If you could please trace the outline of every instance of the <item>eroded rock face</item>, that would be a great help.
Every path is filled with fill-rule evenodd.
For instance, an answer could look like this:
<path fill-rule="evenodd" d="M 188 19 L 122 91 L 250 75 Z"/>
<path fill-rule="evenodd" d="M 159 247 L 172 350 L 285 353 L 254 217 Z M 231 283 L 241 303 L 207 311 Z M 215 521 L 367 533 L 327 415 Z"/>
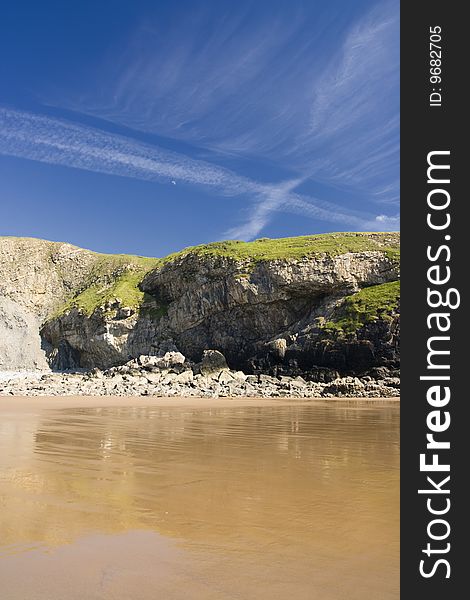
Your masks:
<path fill-rule="evenodd" d="M 0 241 L 0 297 L 9 298 L 35 315 L 40 322 L 44 320 L 69 297 L 84 286 L 92 266 L 98 259 L 99 255 L 66 243 L 59 243 L 31 238 L 2 237 Z"/>
<path fill-rule="evenodd" d="M 49 369 L 45 355 L 41 347 L 41 340 L 39 334 L 39 321 L 35 316 L 13 300 L 0 297 L 0 371 L 22 370 L 29 371 Z"/>
<path fill-rule="evenodd" d="M 300 371 L 318 364 L 346 370 L 351 366 L 348 358 L 341 361 L 325 360 L 325 347 L 319 343 L 319 329 L 314 320 L 329 316 L 339 298 L 358 291 L 361 287 L 395 281 L 398 277 L 397 266 L 382 252 L 348 253 L 337 257 L 323 256 L 310 257 L 299 260 L 274 260 L 254 264 L 221 257 L 205 257 L 190 255 L 150 272 L 142 282 L 142 289 L 168 305 L 168 313 L 159 328 L 173 338 L 182 352 L 193 360 L 199 360 L 205 348 L 215 348 L 223 352 L 232 368 L 255 369 L 253 358 L 279 358 L 272 363 L 287 363 L 308 351 L 310 355 L 307 361 L 301 361 Z M 364 340 L 360 338 L 357 342 L 357 352 L 348 351 L 345 356 L 360 354 L 360 347 Z M 373 351 L 374 356 L 381 352 L 377 344 Z"/>
<path fill-rule="evenodd" d="M 8 238 L 0 238 L 0 370 L 43 370 L 49 368 L 39 334 L 39 329 L 46 318 L 69 297 L 84 285 L 97 255 L 89 251 L 64 243 L 58 243 L 29 238 Z"/>
<path fill-rule="evenodd" d="M 60 317 L 49 320 L 42 329 L 42 335 L 47 344 L 47 353 L 52 368 L 60 370 L 75 368 L 105 368 L 125 363 L 131 358 L 146 354 L 157 354 L 159 349 L 157 332 L 158 324 L 148 317 L 139 315 L 135 310 L 122 311 L 118 308 L 111 310 L 105 306 L 96 310 L 89 316 L 83 314 L 75 308 Z"/>

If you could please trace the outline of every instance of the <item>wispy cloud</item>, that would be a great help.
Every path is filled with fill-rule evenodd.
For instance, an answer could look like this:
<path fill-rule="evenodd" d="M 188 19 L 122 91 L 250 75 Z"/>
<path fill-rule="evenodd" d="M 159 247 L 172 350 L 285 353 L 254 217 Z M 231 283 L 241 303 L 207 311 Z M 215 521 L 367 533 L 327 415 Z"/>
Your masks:
<path fill-rule="evenodd" d="M 176 23 L 147 19 L 137 28 L 124 51 L 104 63 L 86 88 L 67 101 L 70 108 L 86 112 L 135 129 L 165 135 L 210 149 L 216 154 L 268 160 L 291 172 L 288 181 L 270 188 L 248 190 L 253 194 L 253 208 L 245 223 L 229 230 L 235 234 L 256 235 L 278 210 L 300 210 L 301 203 L 286 202 L 290 181 L 309 180 L 335 189 L 355 192 L 367 204 L 376 204 L 379 215 L 389 210 L 399 210 L 399 1 L 385 0 L 374 4 L 351 23 L 332 7 L 317 6 L 309 12 L 300 1 L 287 11 L 277 6 L 268 14 L 254 15 L 247 10 L 230 14 L 216 8 L 210 15 L 202 8 L 189 12 Z M 310 206 L 315 206 L 316 217 L 331 222 L 355 223 L 346 209 L 329 211 L 329 219 L 318 207 L 318 199 L 310 199 L 304 215 L 313 215 Z M 208 179 L 220 177 L 211 168 L 205 167 Z M 367 225 L 383 223 L 373 218 L 366 221 Z M 244 186 L 235 176 L 237 190 Z M 225 172 L 224 182 L 231 181 Z"/>
<path fill-rule="evenodd" d="M 309 97 L 310 106 L 308 116 L 299 134 L 298 125 L 290 130 L 290 138 L 286 139 L 285 128 L 281 122 L 273 135 L 282 137 L 282 143 L 275 147 L 277 158 L 301 173 L 303 181 L 309 179 L 341 189 L 353 189 L 359 191 L 365 199 L 380 206 L 394 206 L 397 211 L 399 200 L 399 101 L 398 96 L 399 74 L 399 24 L 396 3 L 386 2 L 378 5 L 350 28 L 343 41 L 322 72 L 311 81 L 311 96 L 303 94 L 302 103 Z M 399 215 L 389 216 L 382 214 L 366 219 L 328 209 L 321 209 L 318 204 L 291 194 L 288 204 L 291 211 L 323 220 L 327 211 L 330 221 L 354 226 L 358 229 L 399 229 Z M 267 199 L 257 204 L 250 221 L 245 224 L 246 232 L 266 221 L 270 212 L 279 209 L 274 199 Z M 250 148 L 249 137 L 245 139 L 246 149 Z M 243 147 L 243 140 L 239 140 L 239 145 Z M 230 140 L 224 147 L 230 148 Z"/>
<path fill-rule="evenodd" d="M 372 200 L 378 203 L 397 203 L 399 196 L 399 29 L 398 6 L 394 1 L 386 1 L 378 4 L 350 27 L 337 51 L 332 54 L 328 63 L 312 82 L 312 94 L 308 120 L 302 133 L 296 136 L 287 152 L 288 160 L 316 180 L 344 187 L 359 189 Z"/>
<path fill-rule="evenodd" d="M 292 181 L 287 181 L 277 185 L 265 185 L 261 188 L 256 196 L 256 200 L 250 211 L 248 218 L 242 223 L 230 229 L 226 232 L 226 236 L 230 238 L 249 240 L 255 238 L 264 228 L 270 220 L 273 213 L 282 209 L 287 210 L 288 205 L 292 198 L 292 190 L 296 188 L 301 182 L 297 179 Z"/>
<path fill-rule="evenodd" d="M 64 120 L 0 107 L 0 154 L 14 156 L 47 163 L 124 177 L 130 177 L 143 180 L 170 183 L 177 181 L 190 185 L 202 186 L 221 196 L 240 196 L 252 198 L 253 205 L 244 222 L 226 233 L 239 239 L 252 239 L 267 225 L 274 212 L 280 211 L 297 213 L 301 212 L 316 219 L 359 228 L 374 217 L 366 213 L 351 213 L 334 204 L 328 204 L 314 198 L 297 194 L 294 190 L 302 183 L 301 179 L 288 180 L 275 184 L 262 183 L 240 175 L 228 169 L 129 138 Z"/>
<path fill-rule="evenodd" d="M 264 229 L 275 213 L 282 212 L 296 214 L 309 219 L 337 225 L 337 230 L 378 231 L 394 231 L 399 229 L 399 216 L 373 215 L 364 211 L 354 210 L 345 211 L 343 207 L 316 198 L 291 191 L 297 186 L 298 181 L 286 182 L 277 186 L 266 186 L 261 193 L 257 194 L 255 202 L 246 219 L 240 224 L 228 230 L 225 235 L 230 238 L 243 239 L 253 239 Z"/>
<path fill-rule="evenodd" d="M 79 114 L 74 121 L 0 107 L 0 153 L 69 167 L 149 181 L 197 186 L 224 198 L 243 198 L 244 202 L 233 203 L 233 225 L 224 235 L 248 240 L 260 234 L 279 212 L 292 213 L 342 229 L 397 229 L 399 189 L 399 43 L 398 0 L 378 1 L 366 12 L 343 10 L 343 4 L 296 2 L 290 6 L 274 3 L 270 11 L 213 2 L 209 11 L 202 5 L 178 13 L 178 21 L 145 17 L 125 44 L 122 40 L 97 67 L 87 83 L 80 78 L 79 88 L 46 99 L 45 104 L 99 117 L 128 128 L 128 137 L 81 124 Z M 139 141 L 136 130 L 169 137 L 182 152 L 171 151 L 160 145 Z M 273 166 L 270 176 L 277 183 L 264 183 L 254 167 L 266 163 Z M 321 193 L 325 187 L 335 202 L 326 202 Z M 309 189 L 312 193 L 299 193 L 299 189 Z M 182 141 L 193 146 L 187 150 Z"/>
<path fill-rule="evenodd" d="M 249 136 L 252 142 L 251 151 L 260 149 L 264 144 L 271 145 L 271 136 L 279 126 L 279 117 L 285 119 L 290 111 L 293 124 L 299 103 L 293 101 L 292 90 L 299 99 L 304 61 L 296 61 L 289 48 L 302 26 L 304 14 L 300 5 L 289 7 L 289 19 L 282 11 L 274 10 L 255 16 L 238 4 L 227 12 L 227 6 L 212 4 L 205 7 L 194 7 L 181 15 L 177 23 L 149 17 L 133 32 L 123 51 L 121 43 L 111 58 L 105 59 L 88 81 L 88 87 L 62 99 L 72 109 L 87 112 L 132 128 L 168 136 L 211 147 L 231 141 L 234 148 Z M 314 35 L 308 43 L 313 45 Z"/>
<path fill-rule="evenodd" d="M 190 184 L 208 186 L 227 195 L 238 195 L 252 190 L 253 185 L 249 180 L 221 167 L 215 166 L 207 162 L 190 158 L 178 153 L 139 142 L 129 138 L 67 121 L 26 112 L 0 108 L 0 154 L 22 157 L 42 162 L 120 176 L 152 181 L 169 182 L 177 180 Z"/>

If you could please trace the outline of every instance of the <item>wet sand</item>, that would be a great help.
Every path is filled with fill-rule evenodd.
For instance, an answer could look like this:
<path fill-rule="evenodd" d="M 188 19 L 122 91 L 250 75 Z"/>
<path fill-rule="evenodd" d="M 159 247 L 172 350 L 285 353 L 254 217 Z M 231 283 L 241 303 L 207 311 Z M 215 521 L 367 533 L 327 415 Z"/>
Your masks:
<path fill-rule="evenodd" d="M 4 397 L 0 399 L 0 580 L 1 600 L 284 600 L 292 596 L 299 600 L 399 600 L 399 403 L 395 400 L 322 400 L 140 398 L 78 397 Z"/>
<path fill-rule="evenodd" d="M 400 397 L 382 398 L 308 398 L 277 398 L 235 397 L 231 398 L 223 397 L 219 398 L 195 397 L 168 397 L 136 396 L 129 397 L 121 396 L 38 396 L 34 397 L 28 396 L 0 396 L 0 411 L 18 410 L 66 408 L 87 408 L 144 406 L 153 407 L 185 407 L 190 408 L 227 407 L 243 407 L 284 406 L 305 404 L 326 405 L 330 403 L 341 403 L 355 405 L 363 405 L 376 404 L 383 405 L 400 403 Z"/>

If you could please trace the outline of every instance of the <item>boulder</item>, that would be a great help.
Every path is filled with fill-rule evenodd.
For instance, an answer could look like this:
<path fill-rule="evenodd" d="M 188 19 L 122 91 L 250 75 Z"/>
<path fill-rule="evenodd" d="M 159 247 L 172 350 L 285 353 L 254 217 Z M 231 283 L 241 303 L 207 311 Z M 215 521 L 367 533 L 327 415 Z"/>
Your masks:
<path fill-rule="evenodd" d="M 200 365 L 200 371 L 203 376 L 207 376 L 221 371 L 222 370 L 228 369 L 227 362 L 224 355 L 220 352 L 216 350 L 204 350 L 202 358 Z"/>

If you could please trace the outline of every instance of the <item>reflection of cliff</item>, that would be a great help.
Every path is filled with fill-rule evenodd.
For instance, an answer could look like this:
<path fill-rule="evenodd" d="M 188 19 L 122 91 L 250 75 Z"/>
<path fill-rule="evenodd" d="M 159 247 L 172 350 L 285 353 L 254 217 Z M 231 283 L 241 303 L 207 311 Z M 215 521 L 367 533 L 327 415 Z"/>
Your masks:
<path fill-rule="evenodd" d="M 146 527 L 190 542 L 227 543 L 228 539 L 281 544 L 287 549 L 299 536 L 317 543 L 339 527 L 338 535 L 348 535 L 351 518 L 359 521 L 364 541 L 368 531 L 381 530 L 382 540 L 397 526 L 398 496 L 398 408 L 293 407 L 276 408 L 204 409 L 119 408 L 97 409 L 69 409 L 47 413 L 37 425 L 34 437 L 34 451 L 17 467 L 4 468 L 1 460 L 0 492 L 4 499 L 0 535 L 3 543 L 38 541 L 55 544 L 70 540 L 86 532 L 115 532 Z"/>

